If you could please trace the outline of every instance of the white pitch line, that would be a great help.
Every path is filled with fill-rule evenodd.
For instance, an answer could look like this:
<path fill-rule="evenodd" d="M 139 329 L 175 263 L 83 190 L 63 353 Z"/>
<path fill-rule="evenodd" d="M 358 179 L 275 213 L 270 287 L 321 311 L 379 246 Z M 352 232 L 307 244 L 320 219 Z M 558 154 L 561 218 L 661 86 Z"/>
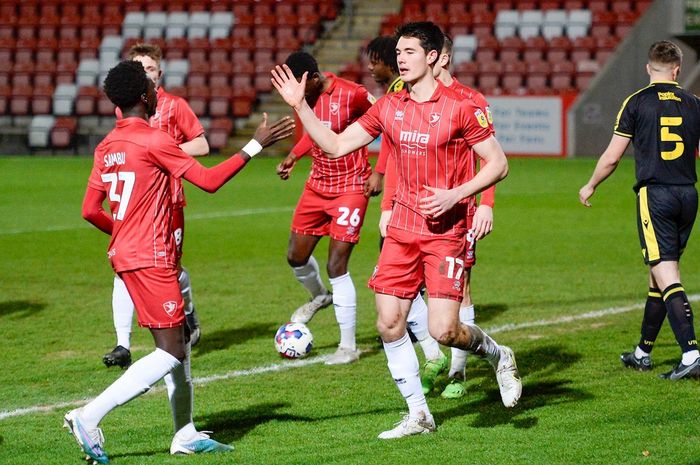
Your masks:
<path fill-rule="evenodd" d="M 282 213 L 294 211 L 294 206 L 287 206 L 285 207 L 257 208 L 253 209 L 246 209 L 230 211 L 223 211 L 215 212 L 186 214 L 187 221 L 193 221 L 205 219 L 209 219 L 235 217 L 276 213 Z M 0 230 L 0 235 L 13 235 L 29 233 L 39 233 L 65 231 L 92 228 L 94 227 L 86 222 L 69 225 L 61 225 L 47 226 L 40 228 L 21 228 L 5 230 Z"/>
<path fill-rule="evenodd" d="M 632 305 L 615 307 L 552 319 L 502 325 L 487 329 L 486 332 L 492 334 L 516 330 L 570 323 L 571 322 L 592 319 L 629 312 L 643 307 L 643 303 Z M 288 361 L 283 363 L 251 368 L 246 370 L 237 370 L 222 374 L 203 377 L 193 379 L 193 383 L 197 385 L 205 385 L 213 382 L 241 377 L 281 371 L 301 367 L 318 364 L 325 361 L 328 356 L 324 355 L 307 359 Z M 51 412 L 55 410 L 83 405 L 93 399 L 91 398 L 45 405 L 41 405 L 0 412 L 0 421 L 9 418 L 44 412 Z M 693 294 L 688 296 L 689 301 L 700 301 L 700 294 Z M 148 392 L 159 392 L 165 388 L 159 387 Z"/>

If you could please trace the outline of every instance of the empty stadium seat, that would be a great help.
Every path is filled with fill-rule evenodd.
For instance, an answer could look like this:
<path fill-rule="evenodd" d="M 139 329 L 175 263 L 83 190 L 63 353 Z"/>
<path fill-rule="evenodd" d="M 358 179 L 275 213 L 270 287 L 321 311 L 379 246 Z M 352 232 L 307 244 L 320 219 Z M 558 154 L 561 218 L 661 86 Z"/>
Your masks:
<path fill-rule="evenodd" d="M 72 114 L 73 110 L 73 105 L 77 92 L 77 86 L 74 84 L 58 84 L 54 92 L 53 99 L 53 111 L 55 115 L 64 116 L 68 116 Z"/>
<path fill-rule="evenodd" d="M 163 11 L 150 11 L 146 14 L 142 36 L 147 41 L 155 38 L 159 38 L 164 36 L 165 29 L 168 23 L 168 14 Z"/>
<path fill-rule="evenodd" d="M 165 36 L 166 40 L 176 38 L 180 38 L 186 35 L 187 28 L 189 21 L 189 14 L 184 11 L 174 11 L 169 13 L 165 29 Z"/>
<path fill-rule="evenodd" d="M 77 122 L 75 118 L 67 117 L 61 117 L 57 118 L 50 132 L 50 145 L 54 148 L 65 149 L 74 145 L 74 138 L 77 127 Z"/>
<path fill-rule="evenodd" d="M 229 12 L 216 12 L 212 14 L 211 19 L 209 33 L 209 37 L 212 41 L 218 38 L 222 38 L 229 37 L 231 28 L 233 25 L 233 14 Z"/>
<path fill-rule="evenodd" d="M 233 129 L 233 124 L 231 120 L 227 118 L 216 118 L 211 121 L 208 131 L 207 138 L 210 148 L 215 150 L 219 150 L 227 146 L 229 136 Z"/>
<path fill-rule="evenodd" d="M 212 117 L 220 117 L 227 116 L 229 113 L 230 104 L 232 96 L 231 86 L 226 85 L 224 86 L 211 86 L 211 91 L 209 105 L 209 115 Z"/>
<path fill-rule="evenodd" d="M 55 117 L 52 115 L 39 115 L 33 117 L 31 120 L 28 133 L 28 145 L 32 148 L 45 148 L 49 146 L 49 134 L 55 123 Z"/>
<path fill-rule="evenodd" d="M 567 14 L 565 10 L 553 10 L 555 9 L 545 11 L 542 26 L 542 35 L 545 39 L 549 40 L 555 37 L 564 36 L 564 29 L 567 23 Z"/>
<path fill-rule="evenodd" d="M 566 34 L 572 41 L 579 37 L 587 36 L 592 22 L 592 15 L 590 10 L 580 9 L 582 10 L 569 10 L 566 32 Z"/>
<path fill-rule="evenodd" d="M 79 89 L 75 99 L 74 110 L 76 115 L 81 116 L 88 116 L 94 114 L 96 111 L 96 104 L 99 97 L 99 91 L 97 87 L 88 87 L 86 86 Z"/>
<path fill-rule="evenodd" d="M 33 115 L 48 114 L 52 113 L 52 100 L 54 89 L 53 85 L 43 85 L 33 87 L 33 93 L 31 103 L 31 111 Z"/>
<path fill-rule="evenodd" d="M 506 37 L 515 36 L 520 22 L 520 13 L 516 10 L 502 10 L 497 12 L 494 29 L 495 37 L 499 39 L 502 39 Z"/>
<path fill-rule="evenodd" d="M 187 36 L 190 40 L 196 38 L 202 38 L 206 37 L 211 19 L 211 13 L 204 11 L 191 12 L 188 24 Z"/>
<path fill-rule="evenodd" d="M 99 58 L 101 62 L 109 62 L 113 63 L 119 61 L 121 57 L 121 53 L 124 41 L 121 36 L 107 36 L 102 39 L 99 50 Z"/>
<path fill-rule="evenodd" d="M 453 50 L 452 61 L 456 64 L 472 60 L 474 52 L 477 48 L 477 37 L 470 35 L 459 35 L 454 37 L 453 42 Z"/>
<path fill-rule="evenodd" d="M 524 41 L 532 37 L 536 37 L 540 35 L 540 31 L 543 23 L 544 17 L 542 10 L 523 10 L 520 15 L 520 20 L 518 28 L 518 34 Z"/>
<path fill-rule="evenodd" d="M 164 74 L 164 82 L 166 87 L 168 88 L 184 86 L 189 70 L 189 64 L 187 60 L 168 60 L 163 68 Z"/>
<path fill-rule="evenodd" d="M 134 37 L 136 38 L 141 37 L 146 15 L 141 11 L 131 11 L 126 14 L 123 22 L 122 31 L 122 37 L 126 38 L 130 38 Z"/>
<path fill-rule="evenodd" d="M 513 36 L 502 38 L 500 45 L 500 49 L 499 60 L 505 63 L 512 61 L 520 60 L 521 54 L 525 44 L 519 37 Z"/>

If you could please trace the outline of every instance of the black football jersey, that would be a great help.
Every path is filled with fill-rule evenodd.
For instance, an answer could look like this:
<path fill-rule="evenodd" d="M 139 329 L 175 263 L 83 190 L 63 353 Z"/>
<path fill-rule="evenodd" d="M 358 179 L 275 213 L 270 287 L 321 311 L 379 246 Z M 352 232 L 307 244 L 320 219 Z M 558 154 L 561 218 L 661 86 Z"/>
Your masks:
<path fill-rule="evenodd" d="M 629 96 L 623 103 L 617 116 L 614 133 L 623 137 L 631 138 L 635 151 L 636 178 L 635 191 L 643 186 L 651 184 L 680 185 L 694 184 L 697 180 L 695 161 L 700 135 L 700 99 L 680 87 L 676 82 L 664 81 L 657 81 Z"/>

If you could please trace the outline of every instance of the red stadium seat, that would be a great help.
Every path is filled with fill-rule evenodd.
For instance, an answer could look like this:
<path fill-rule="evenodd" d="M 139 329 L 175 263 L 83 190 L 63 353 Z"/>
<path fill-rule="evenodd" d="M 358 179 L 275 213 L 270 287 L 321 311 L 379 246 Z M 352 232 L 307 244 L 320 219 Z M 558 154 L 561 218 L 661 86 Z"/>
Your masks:
<path fill-rule="evenodd" d="M 209 115 L 212 117 L 223 117 L 228 115 L 232 96 L 231 87 L 227 85 L 223 86 L 211 87 L 211 92 L 209 104 Z"/>
<path fill-rule="evenodd" d="M 33 88 L 29 84 L 24 86 L 16 86 L 12 88 L 12 94 L 10 104 L 9 113 L 15 116 L 25 116 L 30 114 L 30 104 L 33 93 Z"/>
<path fill-rule="evenodd" d="M 582 0 L 564 0 L 563 5 L 563 9 L 568 10 L 584 9 L 586 5 L 586 3 Z"/>
<path fill-rule="evenodd" d="M 499 41 L 495 37 L 491 36 L 485 36 L 477 40 L 478 46 L 475 53 L 474 60 L 478 62 L 487 61 L 493 61 L 495 60 L 499 50 Z"/>
<path fill-rule="evenodd" d="M 100 92 L 97 87 L 84 86 L 79 89 L 75 100 L 74 107 L 75 114 L 79 116 L 89 116 L 95 114 L 97 102 L 100 96 Z"/>
<path fill-rule="evenodd" d="M 13 56 L 16 43 L 15 39 L 11 37 L 0 37 L 0 63 L 7 63 L 12 61 Z"/>
<path fill-rule="evenodd" d="M 565 62 L 556 63 L 552 65 L 552 71 L 550 81 L 551 87 L 556 90 L 563 91 L 571 90 L 574 82 L 575 67 L 572 62 L 567 61 Z"/>
<path fill-rule="evenodd" d="M 65 149 L 71 147 L 74 143 L 74 138 L 77 127 L 77 122 L 75 118 L 69 117 L 58 117 L 50 134 L 50 141 L 53 148 Z"/>
<path fill-rule="evenodd" d="M 34 72 L 33 84 L 36 86 L 53 86 L 55 82 L 56 72 L 57 67 L 55 61 L 37 61 Z"/>
<path fill-rule="evenodd" d="M 12 70 L 12 74 L 11 83 L 13 87 L 22 86 L 32 85 L 33 78 L 34 74 L 35 66 L 33 61 L 23 61 L 15 63 Z"/>
<path fill-rule="evenodd" d="M 488 37 L 493 35 L 493 28 L 495 21 L 495 17 L 493 13 L 486 11 L 482 12 L 476 13 L 473 14 L 473 21 L 472 32 L 480 41 L 484 37 Z"/>
<path fill-rule="evenodd" d="M 209 54 L 209 59 L 212 64 L 223 61 L 231 61 L 231 55 L 232 43 L 230 38 L 216 38 L 212 44 Z"/>
<path fill-rule="evenodd" d="M 78 63 L 74 61 L 67 61 L 58 61 L 56 68 L 56 78 L 55 76 L 56 85 L 61 84 L 70 84 L 75 82 L 75 77 Z"/>
<path fill-rule="evenodd" d="M 56 53 L 58 49 L 58 41 L 54 36 L 49 38 L 40 38 L 37 43 L 37 48 L 35 56 L 37 63 L 55 62 L 56 58 Z"/>
<path fill-rule="evenodd" d="M 577 62 L 583 60 L 590 59 L 596 47 L 596 42 L 594 38 L 589 36 L 585 36 L 583 37 L 579 37 L 574 40 L 571 51 L 570 58 L 572 62 Z"/>
<path fill-rule="evenodd" d="M 12 87 L 6 84 L 0 84 L 0 114 L 8 114 L 10 105 L 10 101 L 12 96 Z"/>
<path fill-rule="evenodd" d="M 497 61 L 486 62 L 480 62 L 479 67 L 479 83 L 478 85 L 479 89 L 491 89 L 500 87 L 500 77 L 503 71 L 503 66 L 501 62 Z"/>
<path fill-rule="evenodd" d="M 470 11 L 474 14 L 482 13 L 491 11 L 491 6 L 492 0 L 474 0 L 470 2 Z"/>
<path fill-rule="evenodd" d="M 561 2 L 558 0 L 541 0 L 540 2 L 539 9 L 544 10 L 542 11 L 550 10 L 554 10 L 561 9 L 562 7 Z"/>
<path fill-rule="evenodd" d="M 502 10 L 511 10 L 515 9 L 512 0 L 495 0 L 493 3 L 493 13 L 497 13 Z"/>
<path fill-rule="evenodd" d="M 98 58 L 98 52 L 101 40 L 100 38 L 96 37 L 94 38 L 81 38 L 80 43 L 80 48 L 78 53 L 79 59 L 94 59 Z"/>
<path fill-rule="evenodd" d="M 207 138 L 210 148 L 217 150 L 220 150 L 227 146 L 229 137 L 233 129 L 233 122 L 227 118 L 217 118 L 212 120 L 209 129 Z"/>
<path fill-rule="evenodd" d="M 513 36 L 509 37 L 506 37 L 500 41 L 500 51 L 499 60 L 505 63 L 512 61 L 520 60 L 521 53 L 523 49 L 525 44 L 523 40 L 518 37 Z"/>
<path fill-rule="evenodd" d="M 207 114 L 208 103 L 210 95 L 209 94 L 209 88 L 205 86 L 188 86 L 188 102 L 194 113 L 198 116 L 203 116 Z"/>
<path fill-rule="evenodd" d="M 103 92 L 99 92 L 96 105 L 96 111 L 99 116 L 114 116 L 115 112 L 115 106 Z"/>
<path fill-rule="evenodd" d="M 233 96 L 231 104 L 231 110 L 234 117 L 248 117 L 252 111 L 253 104 L 256 99 L 256 89 L 249 87 L 234 87 L 233 92 Z"/>
<path fill-rule="evenodd" d="M 40 86 L 34 87 L 33 96 L 31 104 L 31 110 L 33 115 L 42 114 L 50 114 L 52 111 L 52 102 L 54 90 L 53 86 L 49 85 L 47 86 Z"/>
<path fill-rule="evenodd" d="M 189 45 L 188 58 L 191 63 L 199 63 L 208 61 L 208 56 L 210 48 L 210 43 L 207 37 L 201 37 L 199 38 L 194 38 L 189 41 Z"/>
<path fill-rule="evenodd" d="M 637 13 L 630 11 L 616 12 L 617 20 L 613 27 L 615 36 L 619 39 L 623 38 L 632 30 L 637 19 Z"/>
<path fill-rule="evenodd" d="M 183 37 L 174 37 L 166 40 L 164 50 L 164 56 L 166 60 L 185 59 L 187 55 L 189 47 L 189 43 L 187 39 Z"/>
<path fill-rule="evenodd" d="M 233 71 L 232 63 L 229 61 L 212 61 L 209 77 L 209 86 L 212 87 L 212 99 L 214 96 L 213 88 L 216 87 L 230 86 L 231 78 Z"/>
<path fill-rule="evenodd" d="M 505 63 L 502 78 L 502 87 L 504 91 L 510 94 L 517 94 L 522 92 L 524 77 L 527 72 L 527 64 L 521 61 L 510 61 Z"/>
<path fill-rule="evenodd" d="M 528 38 L 525 42 L 525 45 L 523 53 L 523 60 L 528 63 L 533 62 L 538 62 L 544 59 L 544 53 L 547 48 L 547 43 L 545 39 L 541 36 L 536 36 Z"/>
<path fill-rule="evenodd" d="M 565 61 L 567 60 L 572 46 L 570 39 L 565 36 L 560 37 L 553 37 L 549 42 L 546 52 L 546 59 L 551 63 Z"/>
<path fill-rule="evenodd" d="M 609 4 L 607 0 L 589 0 L 588 3 L 588 9 L 595 13 L 598 12 L 605 12 L 609 11 Z"/>
<path fill-rule="evenodd" d="M 21 62 L 34 61 L 34 56 L 36 51 L 37 43 L 36 39 L 32 38 L 18 38 L 15 48 L 15 62 Z"/>
<path fill-rule="evenodd" d="M 205 86 L 207 83 L 207 79 L 210 72 L 210 64 L 205 61 L 200 62 L 191 62 L 190 64 L 189 71 L 187 77 L 187 83 L 188 87 L 199 86 Z"/>
<path fill-rule="evenodd" d="M 551 71 L 550 66 L 547 62 L 541 61 L 543 62 L 538 62 L 528 63 L 528 73 L 527 71 L 525 86 L 529 89 L 539 91 L 547 87 L 549 76 Z"/>

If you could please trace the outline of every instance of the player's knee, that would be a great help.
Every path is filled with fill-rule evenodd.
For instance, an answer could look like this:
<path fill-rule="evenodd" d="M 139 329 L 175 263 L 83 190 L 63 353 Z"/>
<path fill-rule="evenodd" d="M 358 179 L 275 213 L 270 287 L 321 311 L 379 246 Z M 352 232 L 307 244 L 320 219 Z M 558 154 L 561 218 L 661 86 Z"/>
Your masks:
<path fill-rule="evenodd" d="M 347 273 L 347 260 L 330 258 L 327 264 L 327 271 L 330 278 L 333 278 L 341 276 Z"/>
<path fill-rule="evenodd" d="M 437 340 L 440 344 L 450 346 L 456 341 L 457 337 L 457 329 L 444 325 L 437 325 L 433 325 L 428 329 L 432 337 Z"/>
<path fill-rule="evenodd" d="M 400 339 L 405 331 L 405 325 L 400 325 L 397 320 L 389 319 L 378 318 L 376 326 L 379 333 L 383 341 L 387 342 L 396 340 Z"/>
<path fill-rule="evenodd" d="M 292 251 L 289 251 L 287 255 L 287 261 L 290 266 L 295 268 L 305 266 L 308 262 L 308 257 L 304 257 L 300 256 Z"/>

